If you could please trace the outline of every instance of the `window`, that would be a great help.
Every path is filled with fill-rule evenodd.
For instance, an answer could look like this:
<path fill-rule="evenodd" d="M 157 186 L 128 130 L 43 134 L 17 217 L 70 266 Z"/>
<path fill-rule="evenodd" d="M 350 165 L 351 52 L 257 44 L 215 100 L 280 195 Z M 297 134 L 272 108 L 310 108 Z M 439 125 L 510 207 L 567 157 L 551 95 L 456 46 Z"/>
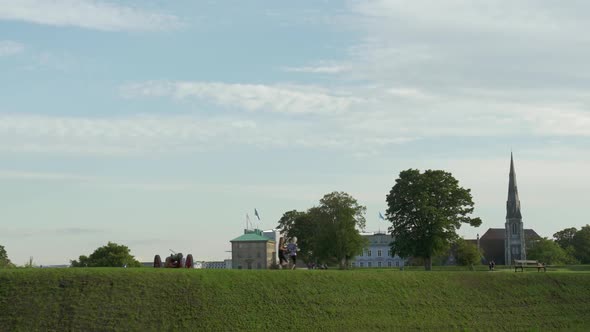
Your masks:
<path fill-rule="evenodd" d="M 362 258 L 364 255 L 364 250 L 363 250 L 360 255 Z"/>
<path fill-rule="evenodd" d="M 392 252 L 392 251 L 390 248 L 388 251 L 388 255 L 389 257 L 393 257 Z"/>
<path fill-rule="evenodd" d="M 368 262 L 367 264 L 367 268 L 368 266 L 369 268 L 372 267 L 372 262 Z"/>
<path fill-rule="evenodd" d="M 361 268 L 364 267 L 364 263 L 362 262 L 360 262 L 359 265 Z"/>
<path fill-rule="evenodd" d="M 257 252 L 257 258 L 260 258 L 261 257 L 261 253 L 259 252 Z"/>
<path fill-rule="evenodd" d="M 512 232 L 513 234 L 517 234 L 517 226 L 514 222 L 514 224 L 512 224 Z"/>
<path fill-rule="evenodd" d="M 368 250 L 367 252 L 367 256 L 370 257 L 372 256 L 372 250 Z"/>
<path fill-rule="evenodd" d="M 399 267 L 399 261 L 396 261 L 396 267 Z"/>
<path fill-rule="evenodd" d="M 388 261 L 388 267 L 392 267 L 392 262 L 390 261 Z"/>
<path fill-rule="evenodd" d="M 355 262 L 352 262 L 351 265 L 353 268 L 356 266 Z"/>
<path fill-rule="evenodd" d="M 378 250 L 377 252 L 377 256 L 380 257 L 382 256 L 382 250 Z"/>
<path fill-rule="evenodd" d="M 381 268 L 382 266 L 382 262 L 378 262 L 378 267 Z"/>
<path fill-rule="evenodd" d="M 261 263 L 259 263 L 261 262 L 257 263 L 257 269 L 261 269 Z"/>

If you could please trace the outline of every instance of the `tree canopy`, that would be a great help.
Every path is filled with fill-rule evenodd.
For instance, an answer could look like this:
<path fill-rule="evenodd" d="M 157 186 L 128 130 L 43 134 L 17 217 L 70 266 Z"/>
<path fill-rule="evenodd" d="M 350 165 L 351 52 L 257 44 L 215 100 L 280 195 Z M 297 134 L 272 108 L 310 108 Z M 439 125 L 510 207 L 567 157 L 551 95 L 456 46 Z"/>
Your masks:
<path fill-rule="evenodd" d="M 307 261 L 327 263 L 338 262 L 341 268 L 347 267 L 349 259 L 361 252 L 366 244 L 358 229 L 364 229 L 366 221 L 364 216 L 366 208 L 358 204 L 357 200 L 345 192 L 333 192 L 325 195 L 320 201 L 320 205 L 310 208 L 307 212 L 293 211 L 287 211 L 279 221 L 279 227 L 287 237 L 297 237 L 302 258 Z"/>
<path fill-rule="evenodd" d="M 427 170 L 423 173 L 415 169 L 409 169 L 399 173 L 399 177 L 386 198 L 388 206 L 386 217 L 393 224 L 389 229 L 394 239 L 392 246 L 392 251 L 402 257 L 413 256 L 423 258 L 425 263 L 425 269 L 430 270 L 432 266 L 432 257 L 449 249 L 450 244 L 458 239 L 457 231 L 463 222 L 473 226 L 479 226 L 481 222 L 480 218 L 473 218 L 469 216 L 474 210 L 472 197 L 469 189 L 462 188 L 452 174 L 441 170 Z"/>
<path fill-rule="evenodd" d="M 575 233 L 576 235 L 577 229 L 574 227 L 570 227 L 572 228 L 567 228 L 553 234 L 553 237 L 555 241 L 561 248 L 566 249 L 569 247 L 573 246 L 573 240 Z"/>
<path fill-rule="evenodd" d="M 71 267 L 121 267 L 125 266 L 130 267 L 138 267 L 142 265 L 130 254 L 130 249 L 126 246 L 117 244 L 109 241 L 108 244 L 98 248 L 89 256 L 81 255 L 78 260 L 71 260 Z"/>
<path fill-rule="evenodd" d="M 8 257 L 7 253 L 4 246 L 0 245 L 0 268 L 3 268 L 14 267 L 14 265 L 10 260 Z"/>
<path fill-rule="evenodd" d="M 572 260 L 569 256 L 565 249 L 564 249 L 555 242 L 547 238 L 540 238 L 542 239 L 531 240 L 527 245 L 527 258 L 535 260 L 549 264 L 566 264 L 571 263 Z"/>
<path fill-rule="evenodd" d="M 587 264 L 590 263 L 590 224 L 582 227 L 579 231 L 577 231 L 573 237 L 572 242 L 575 257 L 583 264 Z"/>
<path fill-rule="evenodd" d="M 480 264 L 482 256 L 476 245 L 468 242 L 461 238 L 456 241 L 456 257 L 458 265 L 468 266 L 473 270 L 473 265 Z"/>

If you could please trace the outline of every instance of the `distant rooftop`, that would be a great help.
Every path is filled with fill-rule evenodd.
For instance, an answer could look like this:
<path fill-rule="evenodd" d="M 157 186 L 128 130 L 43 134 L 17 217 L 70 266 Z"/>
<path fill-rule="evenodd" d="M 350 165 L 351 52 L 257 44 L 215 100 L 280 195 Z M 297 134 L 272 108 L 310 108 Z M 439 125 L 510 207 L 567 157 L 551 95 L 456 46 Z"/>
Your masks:
<path fill-rule="evenodd" d="M 262 231 L 258 229 L 253 229 L 255 230 L 244 230 L 244 234 L 230 241 L 231 242 L 262 241 L 266 242 L 269 241 L 274 241 L 262 235 Z"/>

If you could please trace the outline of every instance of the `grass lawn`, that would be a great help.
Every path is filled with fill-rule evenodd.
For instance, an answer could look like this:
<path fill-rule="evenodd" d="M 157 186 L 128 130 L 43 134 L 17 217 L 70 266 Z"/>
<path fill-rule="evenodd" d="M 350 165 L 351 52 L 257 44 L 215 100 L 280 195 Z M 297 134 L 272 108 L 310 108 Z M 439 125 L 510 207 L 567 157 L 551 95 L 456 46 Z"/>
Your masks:
<path fill-rule="evenodd" d="M 410 268 L 403 271 L 390 269 L 330 270 L 277 270 L 255 271 L 238 270 L 134 269 L 111 268 L 27 269 L 0 270 L 0 331 L 140 331 L 185 330 L 400 330 L 414 329 L 467 330 L 479 329 L 488 330 L 590 330 L 590 269 L 585 266 L 573 267 L 556 267 L 544 274 L 530 269 L 523 273 L 501 268 L 497 271 L 461 271 L 457 268 L 440 268 L 436 271 L 426 272 Z"/>

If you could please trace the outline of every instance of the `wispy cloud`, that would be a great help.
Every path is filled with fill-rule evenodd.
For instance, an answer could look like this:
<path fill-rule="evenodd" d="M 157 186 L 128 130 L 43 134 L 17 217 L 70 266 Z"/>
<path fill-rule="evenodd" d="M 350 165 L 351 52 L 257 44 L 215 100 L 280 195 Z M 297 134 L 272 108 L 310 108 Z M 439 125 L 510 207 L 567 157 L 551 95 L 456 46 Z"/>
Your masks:
<path fill-rule="evenodd" d="M 91 181 L 95 180 L 95 177 L 79 175 L 63 173 L 47 172 L 20 171 L 10 170 L 4 170 L 0 169 L 0 179 L 9 180 L 33 180 L 56 181 Z"/>
<path fill-rule="evenodd" d="M 358 97 L 336 95 L 313 87 L 289 86 L 279 86 L 255 84 L 235 84 L 200 82 L 179 82 L 152 81 L 129 84 L 121 88 L 122 96 L 131 97 L 147 96 L 152 97 L 172 97 L 178 99 L 196 98 L 209 100 L 219 105 L 253 111 L 263 110 L 264 111 L 286 113 L 329 113 L 347 110 L 353 105 L 362 101 Z"/>
<path fill-rule="evenodd" d="M 349 67 L 342 65 L 321 65 L 319 66 L 313 66 L 291 67 L 283 67 L 282 69 L 287 72 L 311 73 L 318 74 L 333 74 L 342 73 L 348 71 Z"/>
<path fill-rule="evenodd" d="M 24 45 L 20 43 L 14 41 L 6 40 L 0 40 L 0 57 L 3 56 L 7 56 L 14 55 L 20 53 L 24 50 Z"/>
<path fill-rule="evenodd" d="M 51 1 L 39 0 L 20 0 L 16 1 L 6 0 L 0 0 L 0 20 L 20 21 L 53 26 L 68 26 L 107 31 L 143 31 L 173 29 L 182 25 L 180 21 L 176 16 L 148 11 L 133 7 L 120 5 L 110 2 L 94 0 L 55 0 Z"/>

